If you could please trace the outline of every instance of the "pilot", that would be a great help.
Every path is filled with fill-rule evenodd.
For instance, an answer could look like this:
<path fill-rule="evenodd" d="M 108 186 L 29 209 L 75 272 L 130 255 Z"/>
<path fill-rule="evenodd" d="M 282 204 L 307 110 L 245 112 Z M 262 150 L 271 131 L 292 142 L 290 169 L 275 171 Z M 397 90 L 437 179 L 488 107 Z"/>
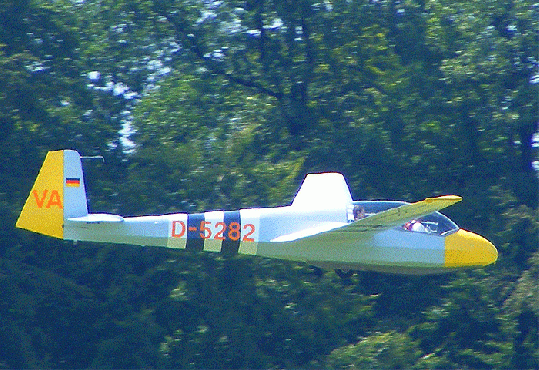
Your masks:
<path fill-rule="evenodd" d="M 404 225 L 404 229 L 408 230 L 409 231 L 427 233 L 428 231 L 427 227 L 426 226 L 422 224 L 420 219 L 416 219 L 418 220 L 412 220 L 408 222 Z"/>
<path fill-rule="evenodd" d="M 365 218 L 365 211 L 364 207 L 357 205 L 355 205 L 353 209 L 354 222 L 360 219 Z"/>

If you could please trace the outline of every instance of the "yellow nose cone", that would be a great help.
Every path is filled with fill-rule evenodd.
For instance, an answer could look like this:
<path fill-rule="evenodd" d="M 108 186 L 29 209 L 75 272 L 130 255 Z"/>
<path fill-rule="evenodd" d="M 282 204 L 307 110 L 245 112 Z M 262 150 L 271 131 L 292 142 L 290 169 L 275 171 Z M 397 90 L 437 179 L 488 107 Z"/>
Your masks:
<path fill-rule="evenodd" d="M 486 239 L 481 236 L 474 233 L 459 229 L 458 232 L 448 235 L 445 239 L 445 267 L 485 266 L 493 263 L 497 260 L 498 252 L 494 245 Z"/>

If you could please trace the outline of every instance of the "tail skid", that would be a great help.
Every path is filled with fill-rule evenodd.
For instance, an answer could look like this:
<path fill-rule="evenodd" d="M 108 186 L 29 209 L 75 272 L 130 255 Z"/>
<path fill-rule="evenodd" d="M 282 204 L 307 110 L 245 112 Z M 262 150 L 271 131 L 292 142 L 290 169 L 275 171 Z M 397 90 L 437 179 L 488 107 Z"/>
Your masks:
<path fill-rule="evenodd" d="M 80 156 L 76 151 L 70 150 L 48 152 L 43 164 L 16 224 L 17 227 L 50 236 L 63 239 L 64 235 L 64 223 L 67 218 L 83 217 L 88 215 L 87 202 Z"/>

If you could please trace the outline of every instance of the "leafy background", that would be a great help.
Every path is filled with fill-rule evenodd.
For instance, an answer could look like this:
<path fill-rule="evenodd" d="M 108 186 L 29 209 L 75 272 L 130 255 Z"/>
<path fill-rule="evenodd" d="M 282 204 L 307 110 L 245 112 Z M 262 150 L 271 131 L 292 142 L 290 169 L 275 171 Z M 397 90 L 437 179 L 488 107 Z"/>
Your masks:
<path fill-rule="evenodd" d="M 538 368 L 539 271 L 537 146 L 539 86 L 539 7 L 528 0 L 474 2 L 456 0 L 362 1 L 252 0 L 248 1 L 0 0 L 0 218 L 0 368 Z M 337 171 L 344 173 L 355 199 L 400 199 L 412 201 L 439 194 L 460 194 L 465 200 L 445 212 L 462 227 L 483 234 L 497 246 L 501 255 L 495 266 L 441 276 L 415 277 L 362 273 L 343 281 L 330 271 L 319 277 L 305 265 L 245 256 L 227 257 L 156 248 L 83 243 L 75 245 L 14 229 L 14 224 L 47 150 L 73 148 L 86 155 L 103 155 L 106 163 L 84 162 L 92 211 L 135 215 L 288 204 L 306 172 Z"/>

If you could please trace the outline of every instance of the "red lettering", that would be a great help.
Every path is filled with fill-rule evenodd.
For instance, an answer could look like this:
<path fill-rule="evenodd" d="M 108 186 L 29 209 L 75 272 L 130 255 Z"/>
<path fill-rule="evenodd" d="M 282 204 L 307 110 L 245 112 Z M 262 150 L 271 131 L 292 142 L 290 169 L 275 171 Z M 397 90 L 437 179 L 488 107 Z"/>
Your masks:
<path fill-rule="evenodd" d="M 199 231 L 199 237 L 203 239 L 226 240 L 227 238 L 234 241 L 240 240 L 244 242 L 255 242 L 254 235 L 256 229 L 255 225 L 251 224 L 240 225 L 238 222 L 231 222 L 229 225 L 224 222 L 218 222 L 214 223 L 210 221 L 201 221 L 199 230 L 197 227 L 187 227 L 184 221 L 172 221 L 171 237 L 176 238 L 183 237 L 187 231 L 192 232 Z"/>
<path fill-rule="evenodd" d="M 212 234 L 211 229 L 206 226 L 211 225 L 211 222 L 205 221 L 201 221 L 200 228 L 201 231 L 199 235 L 200 235 L 201 238 L 206 239 L 210 238 Z"/>
<path fill-rule="evenodd" d="M 42 208 L 44 204 L 44 203 L 48 190 L 44 190 L 41 199 L 40 199 L 38 194 L 36 190 L 33 190 L 32 193 L 36 201 L 38 208 Z"/>
<path fill-rule="evenodd" d="M 173 221 L 172 224 L 172 237 L 178 238 L 182 237 L 185 233 L 186 229 L 185 223 L 182 221 Z M 180 227 L 180 231 L 178 233 L 177 229 L 177 225 L 178 226 Z"/>
<path fill-rule="evenodd" d="M 50 208 L 52 206 L 58 206 L 61 210 L 62 208 L 62 201 L 58 191 L 56 190 L 52 190 L 51 193 L 49 200 L 46 206 L 46 208 Z"/>
<path fill-rule="evenodd" d="M 245 224 L 243 227 L 244 230 L 250 229 L 250 231 L 245 234 L 242 239 L 242 241 L 249 242 L 254 242 L 255 240 L 251 236 L 255 231 L 255 226 L 252 224 Z"/>
<path fill-rule="evenodd" d="M 229 227 L 228 238 L 234 241 L 235 241 L 239 240 L 241 236 L 240 225 L 238 222 L 231 222 L 228 227 Z"/>
<path fill-rule="evenodd" d="M 215 226 L 216 228 L 220 228 L 220 230 L 218 230 L 214 237 L 214 239 L 219 240 L 225 240 L 224 233 L 224 232 L 226 229 L 227 225 L 223 222 L 217 222 Z"/>

